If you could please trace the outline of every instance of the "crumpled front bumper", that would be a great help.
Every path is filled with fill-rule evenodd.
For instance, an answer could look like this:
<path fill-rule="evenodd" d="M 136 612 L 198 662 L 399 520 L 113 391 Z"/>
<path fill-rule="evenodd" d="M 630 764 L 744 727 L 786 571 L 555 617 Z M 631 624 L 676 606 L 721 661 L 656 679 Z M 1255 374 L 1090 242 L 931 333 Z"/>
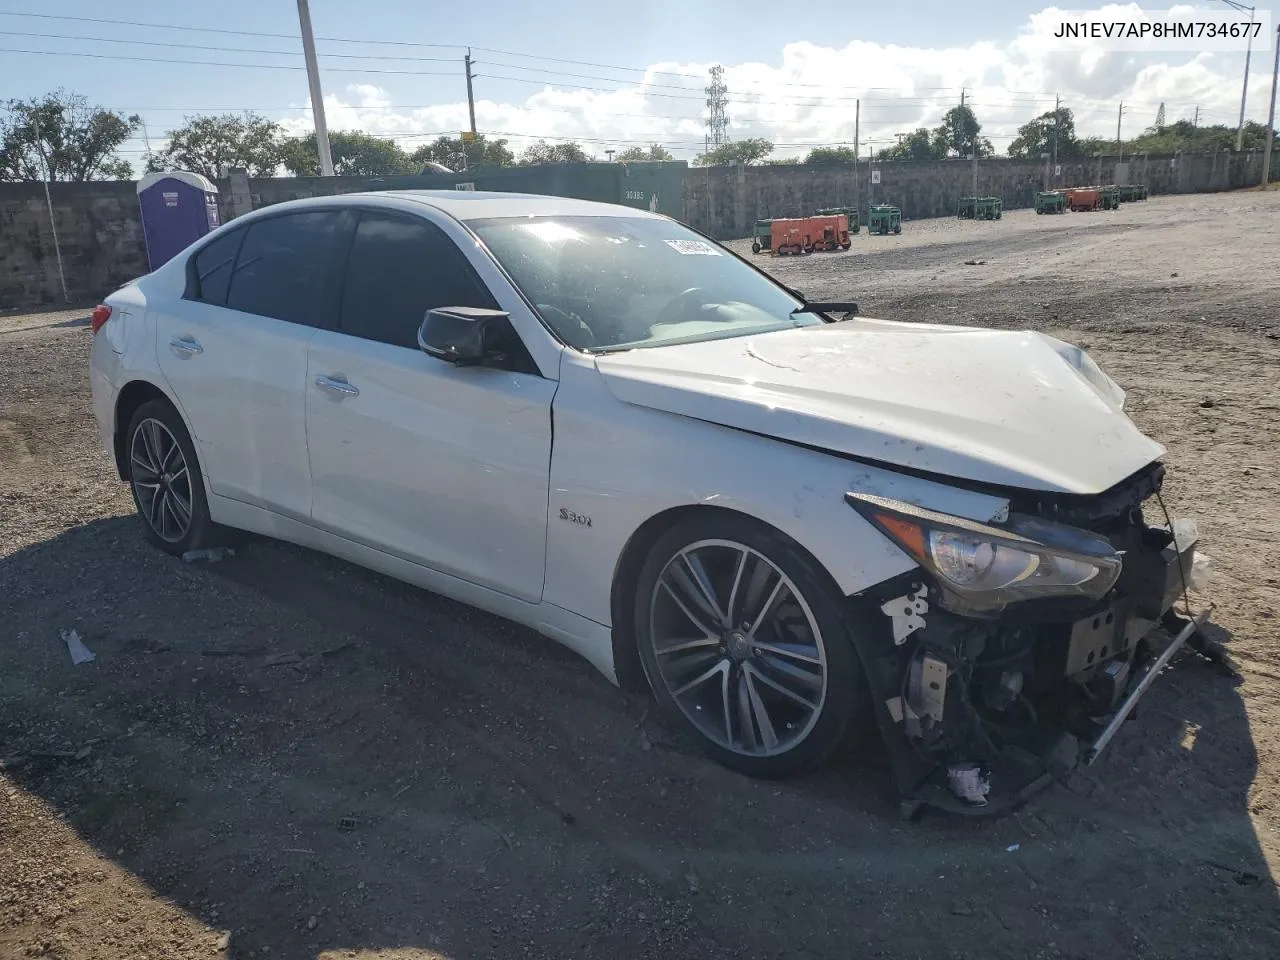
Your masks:
<path fill-rule="evenodd" d="M 1080 765 L 1095 762 L 1171 659 L 1207 620 L 1208 610 L 1168 632 L 1176 634 L 1171 642 L 1164 629 L 1171 621 L 1174 605 L 1192 583 L 1198 542 L 1193 538 L 1188 542 L 1126 554 L 1124 572 L 1110 595 L 1095 607 L 1030 627 L 1045 639 L 1038 644 L 1035 682 L 1053 703 L 1057 689 L 1062 698 L 1088 702 L 1088 716 L 1067 710 L 1062 718 L 1047 719 L 995 749 L 978 751 L 990 787 L 985 803 L 972 804 L 957 797 L 946 773 L 968 758 L 956 751 L 924 763 L 919 741 L 912 742 L 912 711 L 908 696 L 910 673 L 892 689 L 883 682 L 890 677 L 889 656 L 881 656 L 867 674 L 882 709 L 878 711 L 902 798 L 904 816 L 930 807 L 968 816 L 991 816 L 1008 812 Z M 921 650 L 938 641 L 938 630 L 965 631 L 963 619 L 933 609 L 925 615 L 926 625 L 912 636 Z M 968 689 L 960 694 L 969 713 L 982 694 Z M 910 639 L 891 639 L 902 660 Z M 936 719 L 941 724 L 954 718 L 939 706 Z M 953 690 L 942 680 L 947 696 Z M 987 628 L 999 632 L 1003 623 Z M 952 672 L 961 665 L 951 661 Z"/>

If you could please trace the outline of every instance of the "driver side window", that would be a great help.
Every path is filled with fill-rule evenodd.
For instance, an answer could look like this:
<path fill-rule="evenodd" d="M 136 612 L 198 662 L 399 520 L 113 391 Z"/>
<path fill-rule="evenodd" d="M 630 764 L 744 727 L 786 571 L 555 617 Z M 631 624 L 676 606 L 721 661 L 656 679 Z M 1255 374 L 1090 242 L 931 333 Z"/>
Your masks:
<path fill-rule="evenodd" d="M 419 219 L 362 211 L 356 227 L 348 259 L 339 320 L 339 331 L 354 336 L 417 350 L 417 332 L 427 310 L 450 305 L 497 309 L 496 303 L 451 239 L 432 223 Z"/>

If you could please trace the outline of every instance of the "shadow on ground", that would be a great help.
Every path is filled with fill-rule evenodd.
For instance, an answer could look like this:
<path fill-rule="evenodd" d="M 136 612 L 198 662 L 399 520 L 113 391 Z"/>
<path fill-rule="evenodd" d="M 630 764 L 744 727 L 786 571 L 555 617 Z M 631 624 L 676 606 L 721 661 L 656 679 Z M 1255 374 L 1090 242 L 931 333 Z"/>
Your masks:
<path fill-rule="evenodd" d="M 145 546 L 131 518 L 92 522 L 0 560 L 0 756 L 59 750 L 66 756 L 32 759 L 7 775 L 60 813 L 85 841 L 214 931 L 231 930 L 229 957 L 313 958 L 327 951 L 405 949 L 405 956 L 812 957 L 1275 957 L 1280 950 L 1276 888 L 1262 857 L 1245 801 L 1258 764 L 1242 699 L 1229 681 L 1191 660 L 1172 667 L 1099 765 L 1003 821 L 901 823 L 882 768 L 846 757 L 808 780 L 776 785 L 743 779 L 690 753 L 650 716 L 643 698 L 623 696 L 577 659 L 520 627 L 307 551 L 255 540 L 216 565 L 183 564 Z M 73 667 L 57 631 L 76 627 L 98 659 Z"/>

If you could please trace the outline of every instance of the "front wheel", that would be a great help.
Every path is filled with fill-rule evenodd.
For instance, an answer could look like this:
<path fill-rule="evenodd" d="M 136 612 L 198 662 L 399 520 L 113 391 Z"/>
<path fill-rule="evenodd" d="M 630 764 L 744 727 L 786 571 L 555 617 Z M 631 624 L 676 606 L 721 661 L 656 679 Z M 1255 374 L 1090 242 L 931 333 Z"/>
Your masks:
<path fill-rule="evenodd" d="M 197 456 L 188 431 L 176 410 L 167 400 L 157 399 L 143 404 L 135 413 L 128 426 L 129 484 L 147 539 L 165 551 L 175 555 L 213 545 L 218 529 L 211 521 Z"/>
<path fill-rule="evenodd" d="M 706 514 L 681 521 L 658 540 L 641 569 L 636 588 L 635 633 L 646 677 L 661 707 L 712 759 L 747 775 L 773 779 L 803 774 L 821 765 L 843 739 L 855 714 L 862 683 L 859 663 L 842 616 L 840 593 L 823 569 L 790 538 L 749 517 Z"/>
<path fill-rule="evenodd" d="M 753 254 L 758 254 L 762 250 L 761 245 L 757 242 L 753 242 L 751 247 Z"/>

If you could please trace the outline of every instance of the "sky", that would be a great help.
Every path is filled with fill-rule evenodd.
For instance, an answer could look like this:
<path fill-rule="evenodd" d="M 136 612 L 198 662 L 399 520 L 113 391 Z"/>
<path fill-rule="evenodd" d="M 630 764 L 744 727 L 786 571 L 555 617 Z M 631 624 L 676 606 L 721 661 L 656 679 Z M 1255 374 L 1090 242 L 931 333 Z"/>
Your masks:
<path fill-rule="evenodd" d="M 1243 53 L 1128 53 L 1065 47 L 1047 37 L 1062 12 L 1018 0 L 804 3 L 750 0 L 646 0 L 642 3 L 516 0 L 438 3 L 415 0 L 310 0 L 329 130 L 357 129 L 394 139 L 409 150 L 441 133 L 455 134 L 468 126 L 463 55 L 472 48 L 477 129 L 520 148 L 537 138 L 578 141 L 594 156 L 652 142 L 664 143 L 678 159 L 692 159 L 704 149 L 706 72 L 715 63 L 724 66 L 731 138 L 764 137 L 774 142 L 776 157 L 801 156 L 813 145 L 852 145 L 857 130 L 863 156 L 919 126 L 932 126 L 964 96 L 1001 154 L 1024 122 L 1054 107 L 1055 94 L 1075 112 L 1078 135 L 1115 136 L 1119 108 L 1126 138 L 1151 125 L 1163 101 L 1168 122 L 1199 113 L 1200 123 L 1237 123 L 1244 63 Z M 36 96 L 58 88 L 85 94 L 95 103 L 141 116 L 146 127 L 121 153 L 139 168 L 147 146 L 158 147 L 187 114 L 251 110 L 272 118 L 296 135 L 313 129 L 295 0 L 227 0 L 215 5 L 172 0 L 0 0 L 0 98 Z M 1272 53 L 1254 48 L 1247 117 L 1265 122 Z M 1219 1 L 1192 5 L 1223 10 Z"/>

